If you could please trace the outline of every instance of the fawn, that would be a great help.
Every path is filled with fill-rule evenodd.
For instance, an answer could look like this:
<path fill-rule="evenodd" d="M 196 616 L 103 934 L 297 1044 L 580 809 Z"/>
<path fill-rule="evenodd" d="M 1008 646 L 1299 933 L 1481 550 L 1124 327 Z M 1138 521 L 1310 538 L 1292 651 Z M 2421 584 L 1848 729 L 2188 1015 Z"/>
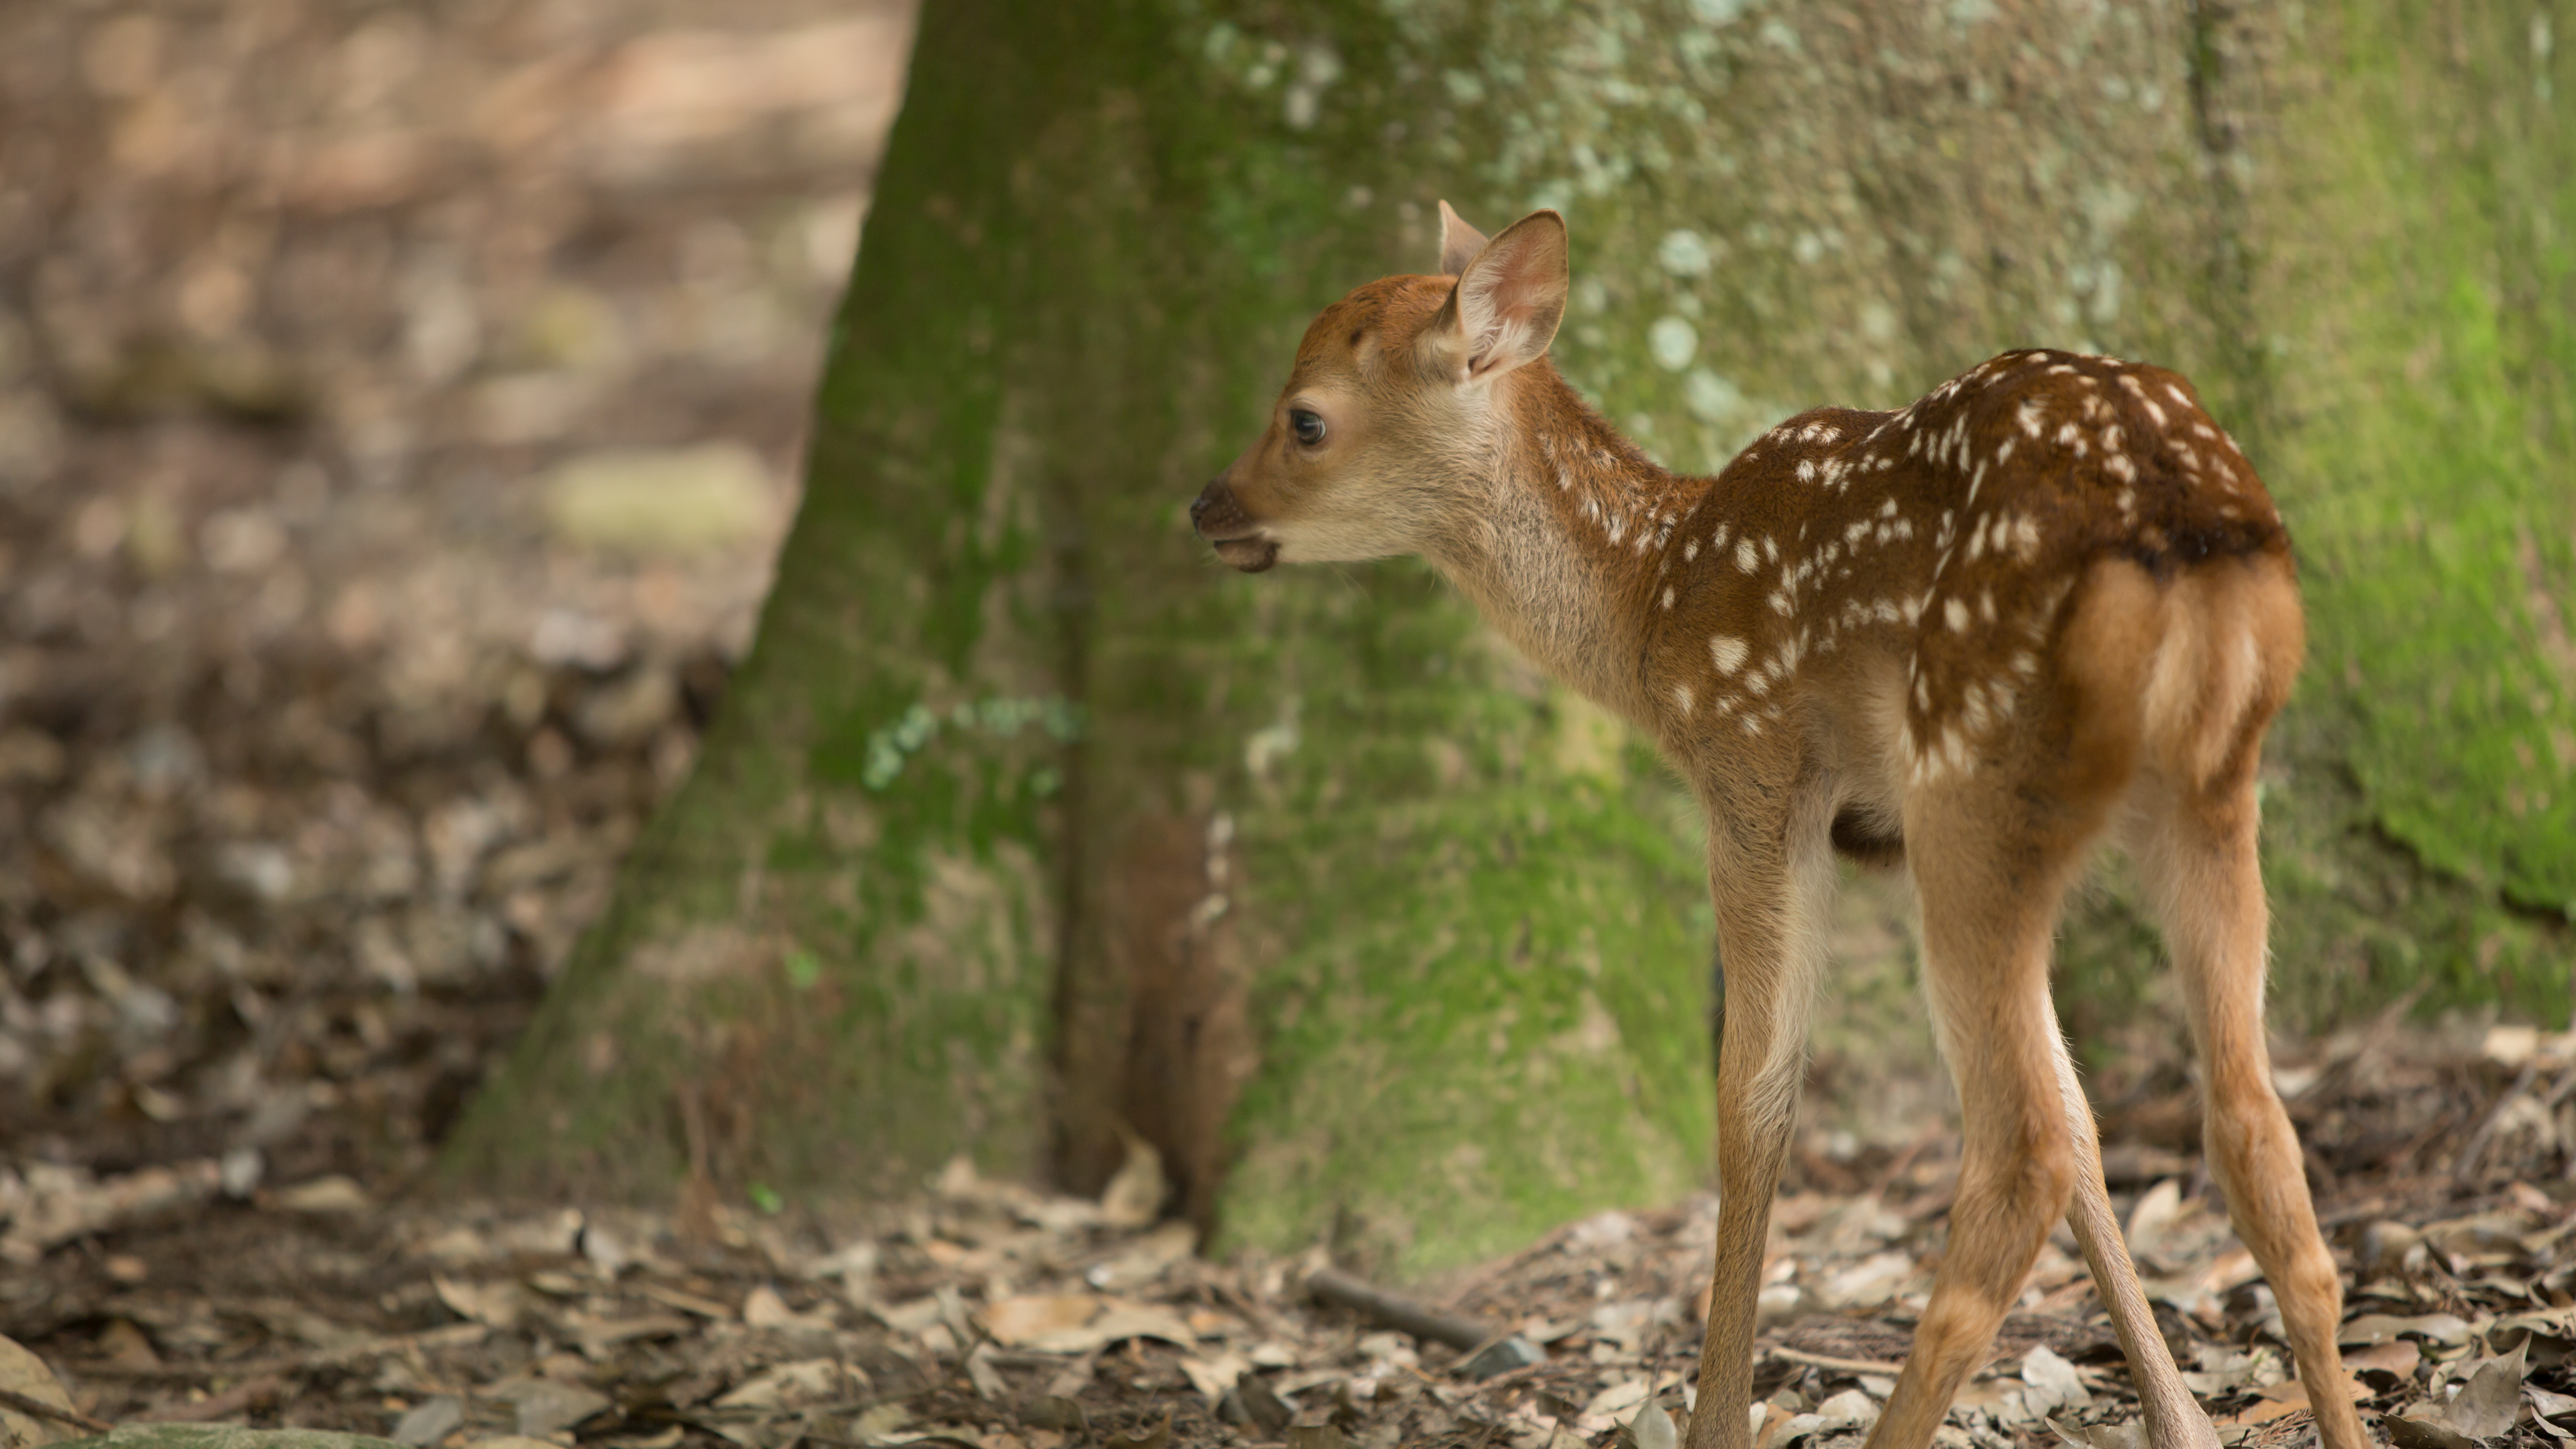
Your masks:
<path fill-rule="evenodd" d="M 2047 974 L 2061 902 L 2099 837 L 2114 835 L 2133 857 L 2179 972 L 2207 1083 L 2207 1156 L 2237 1229 L 2272 1285 L 2326 1449 L 2364 1449 L 2337 1347 L 2342 1285 L 2316 1223 L 2295 1132 L 2273 1088 L 2262 1019 L 2268 908 L 2256 857 L 2258 745 L 2299 668 L 2305 630 L 2286 533 L 2252 468 L 2171 371 L 2040 349 L 1998 355 L 1896 413 L 1820 407 L 1780 423 L 1711 478 L 1669 474 L 1621 437 L 1566 384 L 1546 357 L 1569 292 L 1568 241 L 1558 213 L 1540 210 L 1488 241 L 1442 204 L 1441 276 L 1393 276 L 1356 289 L 1311 324 L 1266 430 L 1192 504 L 1194 527 L 1233 568 L 1421 553 L 1536 663 L 1653 736 L 1701 799 L 1725 984 L 1717 1085 L 1721 1217 L 1689 1449 L 1747 1446 L 1757 1285 L 1803 1065 L 1837 849 L 1911 870 L 1935 1030 L 1963 1106 L 1963 1149 L 1947 1247 L 1902 1375 L 1869 1439 L 1872 1449 L 1922 1449 L 1989 1346 L 2056 1219 L 2069 1219 L 2130 1364 L 2155 1449 L 2216 1445 L 2155 1324 L 2105 1189 L 2094 1122 L 2054 1015 Z"/>

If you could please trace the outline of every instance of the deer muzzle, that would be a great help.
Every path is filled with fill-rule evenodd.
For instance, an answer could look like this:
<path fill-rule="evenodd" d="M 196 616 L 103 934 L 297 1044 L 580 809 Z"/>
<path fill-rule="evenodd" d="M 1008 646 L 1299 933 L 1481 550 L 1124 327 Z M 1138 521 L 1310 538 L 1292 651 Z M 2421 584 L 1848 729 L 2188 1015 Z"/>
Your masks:
<path fill-rule="evenodd" d="M 1226 478 L 1220 477 L 1209 484 L 1191 506 L 1191 518 L 1196 533 L 1211 544 L 1222 561 L 1241 571 L 1256 574 L 1277 564 L 1280 546 L 1242 507 Z"/>

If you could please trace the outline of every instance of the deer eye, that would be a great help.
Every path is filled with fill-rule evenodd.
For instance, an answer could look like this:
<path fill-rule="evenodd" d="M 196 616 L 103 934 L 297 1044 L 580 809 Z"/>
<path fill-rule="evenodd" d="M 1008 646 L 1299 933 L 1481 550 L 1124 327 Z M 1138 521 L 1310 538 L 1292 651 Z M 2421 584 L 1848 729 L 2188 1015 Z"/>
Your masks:
<path fill-rule="evenodd" d="M 1323 440 L 1326 430 L 1323 419 L 1314 412 L 1301 409 L 1291 411 L 1290 420 L 1292 431 L 1299 444 L 1309 447 L 1315 446 Z"/>

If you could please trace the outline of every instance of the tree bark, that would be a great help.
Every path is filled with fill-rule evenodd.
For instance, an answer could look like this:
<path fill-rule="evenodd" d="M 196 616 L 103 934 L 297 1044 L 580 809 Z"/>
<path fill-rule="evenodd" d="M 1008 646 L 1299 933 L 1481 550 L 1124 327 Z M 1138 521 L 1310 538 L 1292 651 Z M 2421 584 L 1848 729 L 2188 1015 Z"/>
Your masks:
<path fill-rule="evenodd" d="M 2117 351 L 2193 373 L 2282 499 L 2307 558 L 2317 664 L 2276 755 L 2273 847 L 2288 999 L 2306 1014 L 2360 1008 L 2423 980 L 2562 1011 L 2564 928 L 2505 908 L 2576 902 L 2576 658 L 2563 658 L 2570 535 L 2571 284 L 2566 66 L 2529 18 L 2367 4 L 2010 6 L 1860 0 L 1791 10 L 1731 0 L 1123 0 L 1083 6 L 944 0 L 926 7 L 912 77 L 819 398 L 807 493 L 761 631 L 696 774 L 639 848 L 614 903 L 450 1151 L 458 1175 L 506 1189 L 657 1194 L 674 1182 L 901 1191 L 962 1150 L 987 1170 L 1097 1187 L 1137 1133 L 1163 1150 L 1189 1213 L 1239 1243 L 1335 1246 L 1404 1274 L 1498 1250 L 1580 1210 L 1665 1197 L 1701 1179 L 1709 1136 L 1705 905 L 1687 803 L 1622 727 L 1533 675 L 1415 562 L 1234 577 L 1189 538 L 1183 509 L 1203 479 L 1257 431 L 1312 311 L 1372 276 L 1432 267 L 1440 197 L 1492 228 L 1539 204 L 1565 210 L 1576 242 L 1576 301 L 1555 353 L 1572 380 L 1668 464 L 1708 470 L 1776 418 L 1821 401 L 1893 405 L 2008 345 Z M 2116 891 L 2076 931 L 2069 994 L 2114 1002 L 2139 978 Z"/>

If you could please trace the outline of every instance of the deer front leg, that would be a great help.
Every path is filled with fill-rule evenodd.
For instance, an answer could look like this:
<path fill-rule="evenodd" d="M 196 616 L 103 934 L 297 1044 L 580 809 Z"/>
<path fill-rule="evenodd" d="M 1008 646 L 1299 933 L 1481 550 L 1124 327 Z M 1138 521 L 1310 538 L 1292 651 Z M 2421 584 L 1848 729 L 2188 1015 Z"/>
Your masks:
<path fill-rule="evenodd" d="M 1805 1062 L 1809 1011 L 1822 961 L 1820 922 L 1833 879 L 1831 858 L 1819 829 L 1813 848 L 1764 870 L 1742 860 L 1720 863 L 1716 894 L 1724 975 L 1717 1099 L 1717 1140 L 1720 1206 L 1710 1302 L 1687 1449 L 1746 1449 L 1750 1442 L 1751 1357 L 1771 1206 L 1789 1141 Z"/>

